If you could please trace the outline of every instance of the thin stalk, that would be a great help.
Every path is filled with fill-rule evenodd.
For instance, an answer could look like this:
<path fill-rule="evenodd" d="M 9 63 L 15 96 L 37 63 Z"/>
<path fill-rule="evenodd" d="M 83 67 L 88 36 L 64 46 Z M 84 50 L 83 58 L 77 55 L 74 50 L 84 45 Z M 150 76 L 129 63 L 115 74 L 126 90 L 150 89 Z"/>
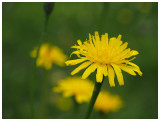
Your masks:
<path fill-rule="evenodd" d="M 36 56 L 34 60 L 33 71 L 32 69 L 33 78 L 30 82 L 30 103 L 31 117 L 33 120 L 35 117 L 34 102 L 34 85 L 36 78 L 36 63 L 40 49 L 40 47 L 45 37 L 48 23 L 49 16 L 45 16 L 45 22 L 43 31 L 42 31 L 40 39 L 38 45 Z"/>
<path fill-rule="evenodd" d="M 95 85 L 93 93 L 91 98 L 87 112 L 85 117 L 87 120 L 90 116 L 92 112 L 94 105 L 99 93 L 100 92 L 103 81 L 102 82 L 102 83 L 100 83 L 96 82 Z"/>
<path fill-rule="evenodd" d="M 43 31 L 42 31 L 40 39 L 37 50 L 35 61 L 37 60 L 40 48 L 41 45 L 45 37 L 48 23 L 48 18 L 50 17 L 46 16 L 45 18 L 45 22 Z M 36 62 L 35 63 L 36 65 Z"/>
<path fill-rule="evenodd" d="M 32 75 L 33 73 L 32 80 L 30 80 L 30 107 L 31 115 L 31 119 L 32 119 L 36 118 L 34 116 L 34 83 L 35 79 L 34 81 L 35 77 L 34 75 L 35 71 L 35 66 L 32 70 Z"/>
<path fill-rule="evenodd" d="M 74 117 L 76 118 L 78 115 L 79 105 L 76 100 L 75 97 L 75 96 L 72 97 L 73 101 L 74 107 L 73 113 L 74 111 Z"/>
<path fill-rule="evenodd" d="M 35 114 L 34 107 L 34 84 L 36 80 L 36 62 L 39 54 L 40 48 L 41 45 L 45 37 L 47 28 L 48 22 L 49 17 L 53 9 L 54 3 L 50 3 L 52 2 L 48 3 L 44 3 L 45 20 L 44 28 L 41 34 L 41 35 L 38 45 L 36 57 L 35 56 L 33 68 L 32 72 L 33 76 L 32 76 L 33 78 L 30 82 L 30 104 L 31 114 L 31 118 L 35 118 L 34 115 Z"/>
<path fill-rule="evenodd" d="M 39 115 L 41 119 L 45 119 L 47 117 L 47 113 L 48 109 L 47 111 L 48 105 L 47 100 L 48 102 L 49 98 L 48 88 L 49 90 L 48 85 L 49 87 L 48 78 L 48 70 L 47 72 L 44 68 L 43 70 L 43 78 L 42 82 L 41 86 L 42 84 L 41 91 L 41 95 L 42 93 L 41 98 L 41 105 L 39 111 Z"/>

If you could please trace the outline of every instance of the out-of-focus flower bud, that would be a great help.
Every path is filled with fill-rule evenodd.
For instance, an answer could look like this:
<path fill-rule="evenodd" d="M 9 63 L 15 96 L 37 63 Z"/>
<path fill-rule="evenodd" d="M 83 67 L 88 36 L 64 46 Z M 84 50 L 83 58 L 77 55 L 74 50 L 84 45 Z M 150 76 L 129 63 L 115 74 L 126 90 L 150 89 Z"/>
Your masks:
<path fill-rule="evenodd" d="M 46 2 L 48 3 L 44 3 L 44 9 L 46 16 L 49 16 L 51 13 L 53 9 L 54 5 L 54 3 L 52 2 Z"/>

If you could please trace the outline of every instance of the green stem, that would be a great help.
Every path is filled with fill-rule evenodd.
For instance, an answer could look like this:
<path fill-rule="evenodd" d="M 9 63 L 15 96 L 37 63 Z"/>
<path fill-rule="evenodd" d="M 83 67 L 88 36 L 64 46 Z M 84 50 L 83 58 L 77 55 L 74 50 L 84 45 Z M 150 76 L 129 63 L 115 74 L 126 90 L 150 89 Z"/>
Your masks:
<path fill-rule="evenodd" d="M 34 105 L 34 85 L 36 78 L 36 63 L 40 49 L 40 47 L 45 37 L 48 23 L 49 16 L 45 16 L 45 21 L 44 28 L 41 34 L 40 41 L 39 40 L 37 51 L 36 56 L 34 60 L 33 70 L 32 75 L 33 73 L 33 78 L 30 82 L 30 104 L 31 114 L 31 118 L 34 119 L 35 118 L 34 114 L 35 116 Z"/>
<path fill-rule="evenodd" d="M 30 80 L 30 104 L 31 114 L 31 118 L 34 119 L 35 118 L 34 115 L 34 79 L 35 79 L 34 75 L 35 71 L 35 66 L 32 71 L 33 77 L 32 75 L 32 80 Z"/>
<path fill-rule="evenodd" d="M 77 102 L 75 98 L 75 96 L 72 97 L 74 105 L 74 111 L 73 109 L 74 113 L 74 117 L 75 119 L 78 115 L 79 104 Z"/>
<path fill-rule="evenodd" d="M 49 100 L 48 87 L 48 70 L 47 72 L 44 68 L 42 73 L 43 73 L 42 85 L 41 83 L 42 87 L 41 88 L 41 105 L 38 111 L 39 118 L 41 119 L 45 119 L 47 116 L 47 111 L 48 105 L 47 101 Z"/>
<path fill-rule="evenodd" d="M 38 46 L 35 60 L 35 64 L 36 64 L 36 60 L 37 60 L 40 49 L 40 47 L 45 37 L 47 28 L 48 22 L 49 17 L 47 15 L 45 18 L 45 23 L 44 28 L 41 34 L 40 40 Z"/>
<path fill-rule="evenodd" d="M 103 81 L 102 82 L 102 83 L 100 83 L 96 82 L 95 85 L 93 93 L 91 98 L 87 112 L 85 118 L 88 119 L 93 109 L 94 105 L 99 93 L 100 92 Z"/>

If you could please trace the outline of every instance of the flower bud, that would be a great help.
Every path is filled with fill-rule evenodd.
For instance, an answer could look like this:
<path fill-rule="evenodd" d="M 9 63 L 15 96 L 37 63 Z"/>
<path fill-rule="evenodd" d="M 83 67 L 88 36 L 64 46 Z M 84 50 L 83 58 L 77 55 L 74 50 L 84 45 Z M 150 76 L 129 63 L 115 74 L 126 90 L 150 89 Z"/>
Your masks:
<path fill-rule="evenodd" d="M 44 9 L 46 16 L 49 16 L 50 15 L 52 11 L 54 6 L 54 2 L 46 2 L 48 3 L 44 3 Z"/>

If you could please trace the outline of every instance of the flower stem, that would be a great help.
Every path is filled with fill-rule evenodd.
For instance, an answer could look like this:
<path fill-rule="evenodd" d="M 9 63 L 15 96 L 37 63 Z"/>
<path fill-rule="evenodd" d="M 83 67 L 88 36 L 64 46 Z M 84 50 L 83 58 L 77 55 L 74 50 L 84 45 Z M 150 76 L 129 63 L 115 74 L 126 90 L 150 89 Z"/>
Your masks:
<path fill-rule="evenodd" d="M 93 107 L 97 98 L 99 93 L 101 89 L 101 88 L 103 81 L 102 82 L 102 83 L 100 83 L 96 82 L 95 85 L 93 93 L 91 98 L 87 112 L 85 118 L 88 119 L 89 118 L 91 113 L 92 113 Z"/>
<path fill-rule="evenodd" d="M 45 22 L 43 31 L 42 31 L 40 39 L 38 45 L 36 56 L 34 60 L 33 70 L 32 71 L 33 76 L 31 81 L 30 82 L 30 104 L 31 118 L 34 119 L 35 117 L 34 102 L 34 84 L 36 80 L 36 63 L 40 49 L 40 47 L 45 37 L 48 23 L 49 15 L 46 15 L 45 13 Z"/>
<path fill-rule="evenodd" d="M 78 114 L 79 106 L 80 106 L 77 102 L 74 96 L 72 97 L 74 105 L 74 111 L 73 109 L 74 114 L 74 118 L 77 118 Z"/>
<path fill-rule="evenodd" d="M 35 66 L 32 71 L 33 77 L 32 75 L 32 80 L 30 80 L 30 107 L 31 115 L 31 119 L 34 119 L 34 83 L 35 79 L 34 81 L 35 77 L 34 75 L 35 71 Z"/>

